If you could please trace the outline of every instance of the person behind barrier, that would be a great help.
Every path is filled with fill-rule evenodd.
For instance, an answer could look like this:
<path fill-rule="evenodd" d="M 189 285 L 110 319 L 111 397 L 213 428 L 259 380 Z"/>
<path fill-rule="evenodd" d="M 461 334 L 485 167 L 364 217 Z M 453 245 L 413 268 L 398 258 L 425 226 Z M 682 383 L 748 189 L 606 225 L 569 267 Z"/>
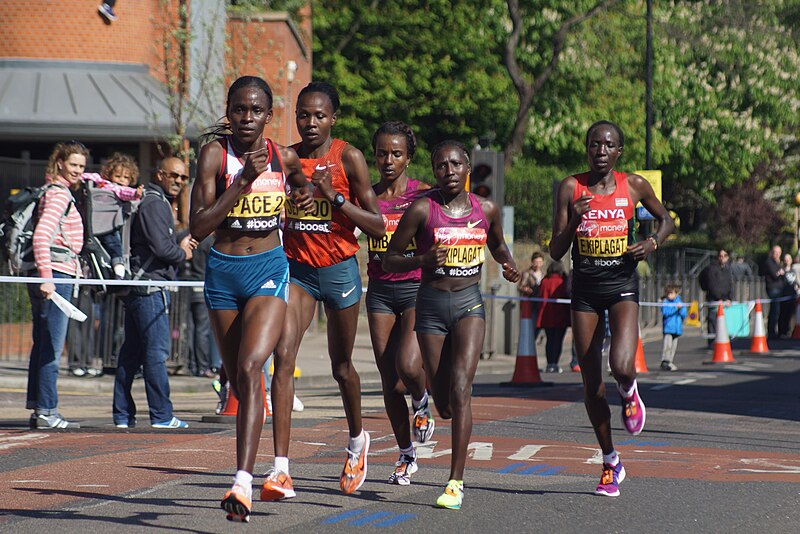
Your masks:
<path fill-rule="evenodd" d="M 610 420 L 611 416 L 602 375 L 603 315 L 608 309 L 611 334 L 610 365 L 622 402 L 622 418 L 626 430 L 633 435 L 641 432 L 645 423 L 645 407 L 639 393 L 636 379 L 635 358 L 638 342 L 639 281 L 636 272 L 636 263 L 643 260 L 659 246 L 674 230 L 674 224 L 667 210 L 656 197 L 650 184 L 640 175 L 614 171 L 614 166 L 624 150 L 624 134 L 617 125 L 608 121 L 598 121 L 588 129 L 585 141 L 589 172 L 567 177 L 561 181 L 557 194 L 550 252 L 554 259 L 560 259 L 572 245 L 573 280 L 572 285 L 572 328 L 584 386 L 584 402 L 603 455 L 602 478 L 594 494 L 605 496 L 619 496 L 619 485 L 625 477 L 625 470 L 613 445 Z M 658 222 L 658 230 L 642 241 L 634 242 L 634 208 L 640 201 Z"/>
<path fill-rule="evenodd" d="M 82 143 L 74 141 L 56 144 L 49 158 L 47 169 L 48 186 L 37 207 L 37 220 L 33 235 L 33 254 L 35 269 L 30 275 L 53 279 L 73 279 L 80 276 L 79 253 L 83 247 L 84 229 L 73 195 L 81 187 L 81 175 L 85 168 L 89 152 Z M 28 283 L 27 288 L 31 303 L 33 343 L 30 354 L 26 401 L 26 408 L 34 410 L 29 421 L 30 428 L 43 429 L 79 428 L 78 423 L 65 420 L 58 412 L 57 379 L 60 359 L 66 339 L 69 317 L 50 300 L 54 292 L 67 300 L 71 300 L 75 287 L 71 284 L 55 284 L 51 282 L 44 282 L 38 285 Z"/>
<path fill-rule="evenodd" d="M 712 303 L 724 302 L 725 307 L 729 306 L 733 296 L 733 279 L 729 261 L 729 256 L 726 250 L 720 249 L 715 262 L 713 261 L 701 271 L 698 281 L 701 289 L 706 292 L 706 301 Z M 710 349 L 715 341 L 716 333 L 716 320 L 718 307 L 716 304 L 706 305 L 707 325 L 707 344 Z"/>
<path fill-rule="evenodd" d="M 201 148 L 198 166 L 198 178 L 192 190 L 190 229 L 195 240 L 203 240 L 216 231 L 216 238 L 208 256 L 205 272 L 205 299 L 229 384 L 239 404 L 236 420 L 236 471 L 232 488 L 226 492 L 221 502 L 229 520 L 247 522 L 251 512 L 253 471 L 265 416 L 263 374 L 265 362 L 276 346 L 284 322 L 289 296 L 289 268 L 278 230 L 287 195 L 287 186 L 297 188 L 307 184 L 295 150 L 277 144 L 264 136 L 265 126 L 273 119 L 273 92 L 265 80 L 252 76 L 243 76 L 234 81 L 228 90 L 225 121 L 212 128 L 210 134 L 218 137 Z"/>
<path fill-rule="evenodd" d="M 567 329 L 570 325 L 570 309 L 568 304 L 555 302 L 557 299 L 569 299 L 569 293 L 566 281 L 566 272 L 560 261 L 553 261 L 548 265 L 547 272 L 540 285 L 538 295 L 543 300 L 540 304 L 540 311 L 538 318 L 537 327 L 543 329 L 546 334 L 546 364 L 545 373 L 562 373 L 559 361 L 563 347 L 563 342 Z"/>
<path fill-rule="evenodd" d="M 661 308 L 662 316 L 662 331 L 663 335 L 661 369 L 665 371 L 675 371 L 678 369 L 674 362 L 679 337 L 683 334 L 683 322 L 687 316 L 688 310 L 683 304 L 680 294 L 681 287 L 676 284 L 667 284 L 664 289 Z"/>
<path fill-rule="evenodd" d="M 783 300 L 780 305 L 779 322 L 779 335 L 787 337 L 791 334 L 791 326 L 792 320 L 795 314 L 798 289 L 800 285 L 797 274 L 793 268 L 793 263 L 791 254 L 787 253 L 783 255 L 782 264 L 784 283 L 782 293 Z"/>
<path fill-rule="evenodd" d="M 299 92 L 296 108 L 296 125 L 302 141 L 294 145 L 313 193 L 313 204 L 304 209 L 292 203 L 287 204 L 284 242 L 290 268 L 291 284 L 287 314 L 276 352 L 271 394 L 273 410 L 274 467 L 262 490 L 262 499 L 276 500 L 295 495 L 288 472 L 288 455 L 294 391 L 294 370 L 301 341 L 313 318 L 318 302 L 323 302 L 327 321 L 328 348 L 333 377 L 338 383 L 349 431 L 346 461 L 340 479 L 340 488 L 346 495 L 355 492 L 365 481 L 370 435 L 362 427 L 360 378 L 352 362 L 362 289 L 362 284 L 355 255 L 359 247 L 354 231 L 358 227 L 371 238 L 380 239 L 385 231 L 377 200 L 371 186 L 367 163 L 361 151 L 344 141 L 330 136 L 337 119 L 340 102 L 338 92 L 331 84 L 313 81 Z"/>
<path fill-rule="evenodd" d="M 543 268 L 544 264 L 544 256 L 539 252 L 534 252 L 531 256 L 531 263 L 528 269 L 522 272 L 520 281 L 518 285 L 518 290 L 521 296 L 526 297 L 536 297 L 540 283 L 544 276 L 545 272 Z M 537 336 L 537 327 L 536 327 L 540 305 L 539 301 L 532 301 L 530 304 L 532 309 L 531 324 L 534 344 Z"/>
<path fill-rule="evenodd" d="M 479 286 L 485 245 L 502 268 L 504 279 L 514 283 L 521 279 L 514 260 L 504 240 L 499 207 L 493 202 L 470 193 L 465 189 L 471 168 L 467 150 L 461 142 L 447 140 L 436 145 L 432 151 L 432 166 L 438 187 L 411 205 L 401 219 L 384 255 L 383 268 L 388 273 L 401 273 L 422 268 L 421 284 L 417 297 L 415 328 L 422 353 L 425 369 L 438 413 L 444 419 L 452 419 L 452 449 L 449 479 L 444 492 L 436 501 L 437 506 L 452 509 L 461 509 L 464 493 L 463 478 L 468 445 L 472 429 L 471 390 L 485 336 L 485 310 Z M 418 253 L 410 257 L 405 252 L 412 243 L 416 244 Z"/>
<path fill-rule="evenodd" d="M 146 187 L 144 195 L 132 222 L 131 233 L 131 269 L 137 280 L 161 282 L 162 284 L 150 286 L 134 285 L 123 299 L 125 307 L 125 338 L 118 357 L 113 398 L 113 420 L 116 428 L 125 429 L 135 426 L 137 410 L 131 391 L 132 384 L 137 371 L 142 367 L 151 426 L 158 429 L 187 428 L 188 424 L 173 415 L 166 364 L 170 354 L 171 331 L 168 317 L 170 297 L 162 282 L 176 280 L 176 270 L 183 262 L 192 257 L 192 251 L 196 244 L 188 235 L 178 244 L 175 239 L 175 226 L 170 199 L 175 198 L 188 181 L 187 168 L 183 161 L 175 157 L 168 157 L 161 162 L 152 180 Z"/>
<path fill-rule="evenodd" d="M 436 425 L 431 413 L 420 349 L 414 331 L 416 297 L 422 272 L 418 269 L 405 273 L 388 273 L 382 269 L 382 261 L 392 236 L 402 215 L 408 207 L 430 189 L 428 185 L 408 177 L 406 171 L 416 150 L 416 139 L 410 127 L 403 122 L 391 121 L 381 125 L 373 136 L 372 142 L 375 159 L 380 175 L 380 181 L 372 187 L 377 197 L 387 234 L 381 239 L 368 239 L 369 246 L 367 272 L 369 280 L 366 302 L 372 347 L 381 376 L 384 404 L 401 454 L 388 480 L 389 484 L 408 485 L 417 469 L 416 452 L 411 439 L 411 427 L 417 442 L 423 443 L 431 439 Z M 412 407 L 414 411 L 413 426 L 409 425 L 409 412 L 405 397 L 406 389 L 411 395 Z M 411 258 L 416 254 L 416 245 L 412 243 L 404 253 Z"/>
<path fill-rule="evenodd" d="M 778 328 L 781 305 L 779 299 L 784 295 L 786 282 L 784 276 L 784 271 L 781 264 L 781 258 L 782 250 L 779 245 L 775 245 L 770 249 L 770 253 L 763 266 L 767 294 L 770 300 L 767 325 L 767 339 L 776 339 L 780 336 Z"/>

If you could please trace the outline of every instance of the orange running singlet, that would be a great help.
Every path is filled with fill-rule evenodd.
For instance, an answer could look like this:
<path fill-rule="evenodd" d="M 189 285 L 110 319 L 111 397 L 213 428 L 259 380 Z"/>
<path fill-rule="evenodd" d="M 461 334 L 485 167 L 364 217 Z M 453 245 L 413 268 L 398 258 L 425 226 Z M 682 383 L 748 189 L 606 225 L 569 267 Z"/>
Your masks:
<path fill-rule="evenodd" d="M 345 215 L 333 206 L 317 189 L 314 194 L 314 207 L 312 211 L 299 210 L 291 201 L 286 203 L 286 219 L 284 239 L 284 247 L 288 258 L 316 268 L 325 267 L 337 264 L 353 256 L 360 249 L 354 233 L 355 224 Z M 300 158 L 303 171 L 309 182 L 314 171 L 324 169 L 326 165 L 330 171 L 334 189 L 350 201 L 355 202 L 351 195 L 349 180 L 345 173 L 342 161 L 342 153 L 347 143 L 338 139 L 334 139 L 327 154 L 319 158 L 308 159 Z M 292 147 L 297 151 L 301 145 L 297 144 Z"/>

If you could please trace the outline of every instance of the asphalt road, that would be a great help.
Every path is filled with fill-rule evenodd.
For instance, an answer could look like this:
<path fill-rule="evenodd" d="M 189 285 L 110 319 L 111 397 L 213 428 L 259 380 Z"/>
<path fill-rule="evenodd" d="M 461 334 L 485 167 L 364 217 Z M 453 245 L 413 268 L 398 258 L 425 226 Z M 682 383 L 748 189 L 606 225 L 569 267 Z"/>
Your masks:
<path fill-rule="evenodd" d="M 9 407 L 19 405 L 25 393 L 12 388 L 0 389 L 0 496 L 0 532 L 30 533 L 55 532 L 226 532 L 238 529 L 265 532 L 339 532 L 343 530 L 423 532 L 799 532 L 800 525 L 800 341 L 772 342 L 770 356 L 748 355 L 748 340 L 734 343 L 735 364 L 707 364 L 710 356 L 701 338 L 683 337 L 676 360 L 680 370 L 670 373 L 657 370 L 657 358 L 648 357 L 649 373 L 640 376 L 640 388 L 648 411 L 644 433 L 634 437 L 623 432 L 617 395 L 611 395 L 615 443 L 629 474 L 617 499 L 593 496 L 600 473 L 600 455 L 582 403 L 578 374 L 542 375 L 553 385 L 529 388 L 501 386 L 497 375 L 480 375 L 474 388 L 474 426 L 465 482 L 465 502 L 461 511 L 439 510 L 432 505 L 448 480 L 450 425 L 438 419 L 434 441 L 418 448 L 420 468 L 409 487 L 390 486 L 385 482 L 398 455 L 375 383 L 365 384 L 363 400 L 364 424 L 373 436 L 367 481 L 357 494 L 344 497 L 338 488 L 347 433 L 337 389 L 325 386 L 300 390 L 306 409 L 294 417 L 290 465 L 298 497 L 278 504 L 255 501 L 250 525 L 229 524 L 218 502 L 229 486 L 235 465 L 233 426 L 202 421 L 203 414 L 211 414 L 216 400 L 207 393 L 177 393 L 182 416 L 192 424 L 187 431 L 115 430 L 107 417 L 110 393 L 73 392 L 68 404 L 85 408 L 87 416 L 80 430 L 44 432 L 27 430 L 26 413 Z M 272 463 L 271 429 L 266 426 L 256 472 L 264 472 Z M 646 345 L 646 354 L 658 354 L 656 343 Z"/>

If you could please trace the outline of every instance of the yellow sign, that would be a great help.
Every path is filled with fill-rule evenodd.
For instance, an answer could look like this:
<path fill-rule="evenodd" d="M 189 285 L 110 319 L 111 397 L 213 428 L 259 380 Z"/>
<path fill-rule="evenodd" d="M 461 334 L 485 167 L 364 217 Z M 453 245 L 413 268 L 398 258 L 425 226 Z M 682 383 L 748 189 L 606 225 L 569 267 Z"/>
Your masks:
<path fill-rule="evenodd" d="M 638 170 L 633 172 L 639 175 L 646 179 L 651 185 L 654 191 L 656 197 L 661 203 L 662 199 L 662 172 L 659 170 Z"/>
<path fill-rule="evenodd" d="M 688 326 L 701 327 L 699 316 L 699 301 L 692 301 L 688 311 L 687 318 L 685 323 L 687 327 Z"/>

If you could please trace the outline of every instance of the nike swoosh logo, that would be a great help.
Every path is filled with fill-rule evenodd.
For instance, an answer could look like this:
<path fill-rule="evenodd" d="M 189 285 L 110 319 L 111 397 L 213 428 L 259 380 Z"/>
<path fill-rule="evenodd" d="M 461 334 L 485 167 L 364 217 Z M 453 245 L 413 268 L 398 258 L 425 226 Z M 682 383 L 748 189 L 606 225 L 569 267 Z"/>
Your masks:
<path fill-rule="evenodd" d="M 334 163 L 332 164 L 324 165 L 318 164 L 316 165 L 315 170 L 319 171 L 323 171 L 327 169 L 328 168 L 334 167 L 336 164 Z"/>
<path fill-rule="evenodd" d="M 346 292 L 342 292 L 342 298 L 345 298 L 349 296 L 356 288 L 356 286 L 353 286 L 351 289 Z"/>
<path fill-rule="evenodd" d="M 471 221 L 467 223 L 467 228 L 472 228 L 479 224 L 482 221 L 478 220 L 476 221 Z"/>
<path fill-rule="evenodd" d="M 634 295 L 636 293 L 632 292 L 627 292 L 629 293 L 624 293 L 620 294 L 621 297 L 625 297 Z"/>

